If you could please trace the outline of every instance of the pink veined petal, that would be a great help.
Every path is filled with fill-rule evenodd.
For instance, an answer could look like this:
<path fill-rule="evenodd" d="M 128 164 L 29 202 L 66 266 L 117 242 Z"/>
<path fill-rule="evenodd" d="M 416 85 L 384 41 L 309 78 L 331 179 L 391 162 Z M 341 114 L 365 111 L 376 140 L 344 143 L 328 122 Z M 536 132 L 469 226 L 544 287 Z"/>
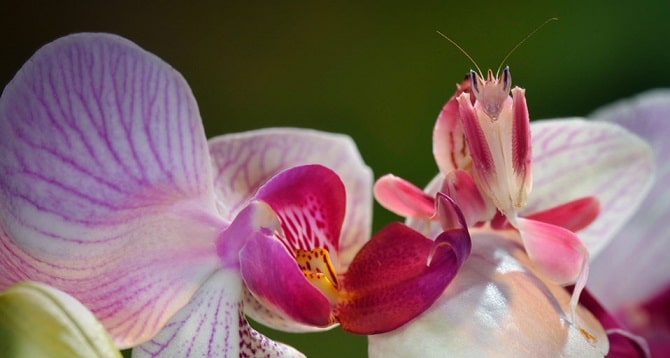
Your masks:
<path fill-rule="evenodd" d="M 288 345 L 274 341 L 263 335 L 251 327 L 244 317 L 242 313 L 240 313 L 240 334 L 241 340 L 240 353 L 240 357 L 256 357 L 279 358 L 304 358 L 305 355 Z"/>
<path fill-rule="evenodd" d="M 222 206 L 220 211 L 225 218 L 232 220 L 236 213 L 243 208 L 261 185 L 274 175 L 283 170 L 295 166 L 309 164 L 321 164 L 335 171 L 343 182 L 346 189 L 346 211 L 340 241 L 340 264 L 344 270 L 351 261 L 355 254 L 370 236 L 372 215 L 372 171 L 363 161 L 353 141 L 348 136 L 294 128 L 273 128 L 220 136 L 210 139 L 209 143 L 214 171 L 215 192 Z"/>
<path fill-rule="evenodd" d="M 411 183 L 401 178 L 390 174 L 383 176 L 375 182 L 374 189 L 374 195 L 377 201 L 385 208 L 403 217 L 418 217 L 427 218 L 433 215 L 435 204 L 434 198 L 432 196 L 425 194 L 422 190 Z"/>
<path fill-rule="evenodd" d="M 586 121 L 578 119 L 565 119 L 533 122 L 531 128 L 533 135 L 534 190 L 522 215 L 540 211 L 586 196 L 595 196 L 601 204 L 601 211 L 597 219 L 578 234 L 594 259 L 608 243 L 614 235 L 638 208 L 651 183 L 653 172 L 652 156 L 649 147 L 642 139 L 619 126 L 602 122 Z"/>
<path fill-rule="evenodd" d="M 160 333 L 151 340 L 133 349 L 133 357 L 229 357 L 256 356 L 261 354 L 265 357 L 301 357 L 305 356 L 290 347 L 273 341 L 253 330 L 245 319 L 241 309 L 242 293 L 242 283 L 238 270 L 218 270 L 207 280 L 185 307 L 172 317 Z"/>
<path fill-rule="evenodd" d="M 310 251 L 316 248 L 324 248 L 328 250 L 335 268 L 339 270 L 339 239 L 345 212 L 345 187 L 337 175 L 332 170 L 320 165 L 305 165 L 284 170 L 273 177 L 261 187 L 255 196 L 256 199 L 266 202 L 275 212 L 280 219 L 283 233 L 280 238 L 291 254 L 295 254 L 295 249 L 300 249 Z"/>
<path fill-rule="evenodd" d="M 158 58 L 125 39 L 110 34 L 76 34 L 59 39 L 39 50 L 24 66 L 5 89 L 0 100 L 0 226 L 0 289 L 15 281 L 30 279 L 47 283 L 68 293 L 84 303 L 106 327 L 119 347 L 129 347 L 151 338 L 176 311 L 182 307 L 217 264 L 214 240 L 224 223 L 216 219 L 207 146 L 196 103 L 188 86 L 179 73 Z"/>
<path fill-rule="evenodd" d="M 454 279 L 434 304 L 424 313 L 400 328 L 384 334 L 373 335 L 368 338 L 370 357 L 504 357 L 602 357 L 608 350 L 606 334 L 596 318 L 581 307 L 577 307 L 575 323 L 569 323 L 570 295 L 564 288 L 546 281 L 536 273 L 517 237 L 508 238 L 489 232 L 473 232 L 472 237 L 472 253 Z M 515 231 L 510 230 L 504 233 L 517 236 Z"/>
<path fill-rule="evenodd" d="M 573 233 L 561 227 L 537 221 L 521 218 L 517 218 L 517 224 L 525 247 L 529 257 L 534 264 L 536 269 L 548 279 L 562 285 L 575 283 L 588 259 L 588 253 L 578 237 Z"/>
<path fill-rule="evenodd" d="M 240 326 L 240 315 L 242 295 L 242 283 L 238 270 L 224 269 L 216 272 L 200 287 L 188 304 L 172 317 L 161 331 L 151 340 L 133 349 L 133 357 L 227 357 L 238 356 L 241 345 L 239 332 Z"/>
<path fill-rule="evenodd" d="M 401 326 L 425 311 L 439 296 L 456 274 L 470 253 L 470 238 L 466 229 L 455 229 L 442 233 L 434 242 L 401 223 L 392 223 L 381 230 L 361 249 L 343 279 L 344 296 L 335 309 L 335 314 L 344 330 L 361 334 L 375 334 L 389 331 Z"/>
<path fill-rule="evenodd" d="M 670 262 L 667 258 L 667 253 L 670 248 L 670 238 L 668 234 L 670 211 L 670 163 L 667 159 L 670 154 L 670 143 L 666 137 L 669 129 L 668 114 L 670 110 L 670 90 L 656 90 L 641 94 L 632 99 L 624 100 L 604 108 L 594 114 L 594 118 L 620 124 L 647 140 L 653 151 L 656 168 L 656 181 L 637 212 L 621 229 L 612 241 L 594 261 L 589 287 L 601 299 L 603 304 L 607 309 L 620 315 L 637 312 L 634 316 L 638 320 L 638 324 L 644 322 L 650 324 L 652 320 L 638 319 L 648 314 L 643 306 L 666 291 L 670 285 Z M 666 313 L 664 327 L 670 327 L 670 319 Z M 649 341 L 654 350 L 653 338 L 649 337 Z M 650 326 L 647 329 L 663 332 Z M 655 313 L 654 317 L 659 318 L 664 316 Z"/>
<path fill-rule="evenodd" d="M 255 232 L 240 252 L 240 271 L 247 287 L 257 300 L 276 314 L 280 315 L 286 320 L 295 322 L 298 329 L 302 326 L 310 326 L 325 327 L 333 323 L 330 316 L 331 307 L 328 299 L 320 290 L 310 283 L 301 271 L 295 259 L 278 239 L 274 237 L 270 227 L 265 230 Z"/>
<path fill-rule="evenodd" d="M 600 203 L 597 198 L 593 196 L 589 196 L 574 200 L 542 211 L 529 214 L 525 216 L 525 218 L 550 224 L 562 227 L 572 232 L 576 232 L 586 227 L 596 219 L 600 212 Z"/>

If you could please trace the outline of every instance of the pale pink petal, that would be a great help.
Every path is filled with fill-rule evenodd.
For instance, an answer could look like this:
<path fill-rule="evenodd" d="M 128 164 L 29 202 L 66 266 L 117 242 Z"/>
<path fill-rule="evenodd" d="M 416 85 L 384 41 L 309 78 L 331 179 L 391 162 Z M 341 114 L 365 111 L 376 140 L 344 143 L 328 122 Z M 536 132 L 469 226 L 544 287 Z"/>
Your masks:
<path fill-rule="evenodd" d="M 472 253 L 459 272 L 438 300 L 425 312 L 409 323 L 391 332 L 369 337 L 369 357 L 381 357 L 540 357 L 602 357 L 608 350 L 606 334 L 595 317 L 582 307 L 578 307 L 575 322 L 570 324 L 570 294 L 561 287 L 545 281 L 533 271 L 533 267 L 517 238 L 512 239 L 489 233 L 474 233 L 472 241 Z"/>
<path fill-rule="evenodd" d="M 180 310 L 152 340 L 133 349 L 133 357 L 227 357 L 256 356 L 261 354 L 265 357 L 302 357 L 303 355 L 288 346 L 272 341 L 256 332 L 249 325 L 243 315 L 241 307 L 242 295 L 242 282 L 238 270 L 219 270 L 207 280 L 185 307 Z"/>
<path fill-rule="evenodd" d="M 404 221 L 408 226 L 416 230 L 425 236 L 431 238 L 435 238 L 443 231 L 440 222 L 433 218 L 429 219 L 419 218 L 409 218 Z M 444 177 L 442 173 L 440 173 L 431 180 L 424 190 L 425 193 L 434 197 L 442 190 L 444 182 Z"/>
<path fill-rule="evenodd" d="M 543 274 L 545 278 L 562 285 L 575 283 L 588 259 L 588 253 L 579 238 L 573 233 L 561 227 L 537 221 L 521 218 L 516 218 L 517 224 L 525 248 L 536 269 Z"/>
<path fill-rule="evenodd" d="M 104 325 L 120 347 L 127 347 L 151 338 L 174 313 L 182 307 L 218 263 L 213 241 L 224 224 L 217 217 L 212 188 L 207 146 L 196 103 L 188 86 L 180 74 L 158 58 L 125 39 L 109 34 L 77 34 L 60 39 L 40 49 L 6 87 L 0 100 L 0 208 L 0 288 L 13 282 L 28 279 L 45 282 L 70 294 L 86 305 Z"/>
<path fill-rule="evenodd" d="M 425 194 L 422 190 L 411 183 L 401 178 L 390 174 L 383 176 L 376 181 L 373 189 L 375 198 L 382 206 L 398 215 L 405 217 L 418 217 L 427 218 L 433 215 L 435 203 L 433 196 Z"/>
<path fill-rule="evenodd" d="M 335 171 L 344 183 L 346 190 L 346 212 L 340 242 L 340 263 L 345 269 L 355 254 L 370 236 L 372 203 L 372 173 L 363 161 L 354 143 L 348 136 L 295 128 L 274 128 L 220 136 L 211 139 L 209 144 L 214 170 L 215 190 L 220 202 L 222 215 L 231 220 L 239 210 L 243 208 L 259 187 L 271 177 L 282 170 L 295 166 L 307 164 L 321 164 Z"/>
<path fill-rule="evenodd" d="M 534 187 L 529 199 L 528 205 L 522 214 L 527 214 L 547 209 L 585 196 L 595 196 L 601 204 L 601 212 L 597 219 L 586 228 L 579 232 L 579 236 L 587 247 L 592 257 L 596 257 L 613 236 L 638 208 L 650 184 L 653 171 L 652 157 L 648 145 L 642 140 L 625 129 L 613 124 L 575 119 L 535 121 L 531 125 L 533 140 L 533 163 Z"/>
<path fill-rule="evenodd" d="M 667 256 L 670 249 L 670 189 L 670 142 L 667 137 L 670 130 L 670 90 L 655 90 L 615 104 L 605 108 L 595 114 L 595 118 L 620 124 L 641 136 L 648 141 L 653 151 L 656 168 L 656 180 L 649 194 L 639 207 L 639 211 L 624 225 L 610 244 L 593 263 L 589 287 L 608 310 L 615 310 L 626 306 L 642 303 L 670 286 L 670 261 Z"/>
<path fill-rule="evenodd" d="M 466 79 L 458 88 L 455 95 L 449 99 L 442 109 L 437 119 L 433 132 L 433 154 L 441 173 L 446 174 L 457 169 L 463 169 L 471 165 L 471 161 L 462 124 L 460 120 L 459 104 L 456 98 L 466 89 L 470 87 L 470 80 Z"/>

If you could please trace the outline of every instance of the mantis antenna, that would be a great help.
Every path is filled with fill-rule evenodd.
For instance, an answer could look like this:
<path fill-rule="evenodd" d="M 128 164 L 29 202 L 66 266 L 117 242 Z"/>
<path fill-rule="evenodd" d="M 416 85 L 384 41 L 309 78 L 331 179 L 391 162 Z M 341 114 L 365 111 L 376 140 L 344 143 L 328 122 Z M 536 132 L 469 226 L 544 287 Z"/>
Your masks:
<path fill-rule="evenodd" d="M 527 40 L 548 23 L 552 21 L 556 21 L 559 19 L 557 17 L 553 17 L 546 20 L 527 35 L 512 48 L 503 59 L 498 67 L 496 71 L 496 78 L 498 77 L 500 69 L 501 69 L 505 61 L 509 58 L 511 54 Z M 438 30 L 436 30 L 437 33 L 451 43 L 457 48 L 473 63 L 479 74 L 480 78 L 484 78 L 482 71 L 472 57 L 460 46 L 453 40 Z"/>
<path fill-rule="evenodd" d="M 450 42 L 462 52 L 474 65 L 477 70 L 480 77 L 481 78 L 483 78 L 482 72 L 478 65 L 477 64 L 469 54 L 460 46 L 453 40 L 438 30 L 436 32 L 441 36 Z"/>
<path fill-rule="evenodd" d="M 498 67 L 496 71 L 496 77 L 498 77 L 500 69 L 501 69 L 504 63 L 516 49 L 532 36 L 543 27 L 548 23 L 552 21 L 557 21 L 558 19 L 557 17 L 553 17 L 546 20 L 527 35 L 512 48 L 503 59 Z"/>

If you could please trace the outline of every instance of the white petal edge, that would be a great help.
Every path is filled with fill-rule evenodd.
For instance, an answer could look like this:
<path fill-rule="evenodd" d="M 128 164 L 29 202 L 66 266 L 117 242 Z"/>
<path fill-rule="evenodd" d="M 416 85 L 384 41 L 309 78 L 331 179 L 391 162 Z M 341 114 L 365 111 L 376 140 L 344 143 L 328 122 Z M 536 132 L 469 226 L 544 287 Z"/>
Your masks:
<path fill-rule="evenodd" d="M 539 211 L 585 196 L 596 196 L 601 204 L 601 213 L 595 221 L 578 233 L 592 257 L 596 257 L 629 218 L 635 213 L 652 184 L 654 169 L 651 150 L 645 141 L 622 127 L 615 124 L 577 119 L 541 120 L 531 124 L 533 151 L 533 190 L 530 195 L 527 207 L 523 210 L 521 214 Z"/>
<path fill-rule="evenodd" d="M 669 223 L 670 213 L 670 167 L 670 142 L 667 137 L 670 130 L 670 90 L 665 89 L 646 92 L 630 99 L 623 100 L 603 108 L 594 113 L 594 119 L 620 124 L 647 140 L 653 151 L 656 168 L 656 180 L 650 192 L 634 216 L 625 224 L 612 241 L 592 264 L 589 285 L 592 292 L 601 299 L 604 306 L 612 311 L 626 305 L 643 302 L 670 285 L 670 262 L 667 258 L 667 254 L 670 249 Z"/>

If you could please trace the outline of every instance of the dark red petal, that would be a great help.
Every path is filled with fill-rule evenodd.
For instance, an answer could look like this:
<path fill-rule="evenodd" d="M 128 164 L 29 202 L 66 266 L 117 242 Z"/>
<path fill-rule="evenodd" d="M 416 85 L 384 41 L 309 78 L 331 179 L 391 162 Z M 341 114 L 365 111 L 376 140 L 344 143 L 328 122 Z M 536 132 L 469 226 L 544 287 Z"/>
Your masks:
<path fill-rule="evenodd" d="M 665 287 L 645 301 L 626 306 L 614 313 L 632 332 L 645 338 L 649 346 L 652 357 L 666 357 L 670 355 L 670 287 Z"/>
<path fill-rule="evenodd" d="M 383 333 L 399 327 L 423 312 L 437 299 L 454 277 L 470 253 L 471 243 L 467 229 L 455 229 L 443 233 L 434 241 L 430 240 L 412 229 L 400 223 L 392 223 L 381 230 L 365 245 L 354 259 L 343 279 L 343 297 L 335 310 L 335 314 L 343 329 L 354 333 L 365 334 Z M 427 260 L 431 257 L 429 266 Z"/>
<path fill-rule="evenodd" d="M 551 208 L 546 210 L 530 214 L 525 216 L 526 218 L 562 227 L 570 231 L 575 232 L 584 228 L 593 222 L 597 218 L 600 211 L 600 202 L 596 197 L 590 196 L 577 199 Z"/>
<path fill-rule="evenodd" d="M 318 247 L 327 248 L 337 268 L 338 266 L 339 237 L 345 213 L 346 197 L 344 186 L 338 175 L 331 170 L 321 165 L 305 165 L 295 167 L 282 171 L 273 177 L 261 187 L 255 197 L 269 204 L 279 217 L 285 238 L 281 238 L 289 251 L 294 255 L 297 248 L 310 251 Z"/>

